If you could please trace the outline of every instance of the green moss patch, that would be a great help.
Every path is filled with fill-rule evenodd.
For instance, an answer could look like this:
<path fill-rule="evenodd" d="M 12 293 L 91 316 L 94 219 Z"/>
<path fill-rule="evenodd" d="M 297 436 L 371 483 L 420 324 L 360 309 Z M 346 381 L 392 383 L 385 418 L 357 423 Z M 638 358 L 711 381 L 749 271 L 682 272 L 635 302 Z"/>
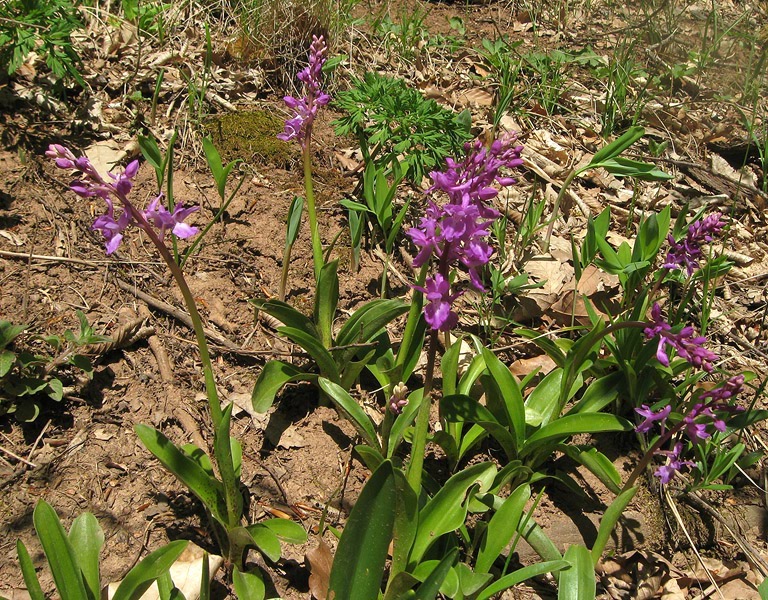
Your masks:
<path fill-rule="evenodd" d="M 227 161 L 238 159 L 251 162 L 255 161 L 284 168 L 299 159 L 297 151 L 295 147 L 276 138 L 277 134 L 284 130 L 284 121 L 280 116 L 265 110 L 230 113 L 208 123 L 206 127 L 222 157 Z"/>

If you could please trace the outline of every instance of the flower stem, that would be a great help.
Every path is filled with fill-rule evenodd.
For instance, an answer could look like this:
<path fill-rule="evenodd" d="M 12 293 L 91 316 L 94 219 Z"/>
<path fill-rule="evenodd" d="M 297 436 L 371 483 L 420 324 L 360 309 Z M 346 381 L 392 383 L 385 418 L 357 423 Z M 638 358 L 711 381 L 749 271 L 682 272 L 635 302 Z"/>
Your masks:
<path fill-rule="evenodd" d="M 312 245 L 315 280 L 319 278 L 320 272 L 324 264 L 323 255 L 317 220 L 316 208 L 313 187 L 310 144 L 311 132 L 308 130 L 303 149 L 304 182 Z"/>

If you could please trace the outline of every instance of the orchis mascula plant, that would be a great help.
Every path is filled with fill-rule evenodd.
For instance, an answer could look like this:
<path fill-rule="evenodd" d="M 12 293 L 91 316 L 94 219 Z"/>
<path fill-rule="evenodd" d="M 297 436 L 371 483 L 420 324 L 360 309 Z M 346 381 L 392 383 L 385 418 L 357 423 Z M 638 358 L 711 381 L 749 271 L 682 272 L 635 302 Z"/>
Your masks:
<path fill-rule="evenodd" d="M 235 569 L 234 580 L 255 589 L 264 589 L 260 574 L 243 572 L 248 548 L 255 547 L 272 560 L 280 558 L 280 539 L 291 541 L 306 540 L 306 533 L 299 524 L 278 519 L 243 527 L 244 503 L 240 487 L 241 446 L 237 440 L 229 435 L 233 404 L 221 407 L 203 326 L 194 298 L 181 269 L 163 240 L 167 230 L 177 237 L 188 238 L 196 234 L 198 229 L 183 222 L 198 207 L 184 208 L 180 202 L 170 212 L 160 201 L 160 196 L 151 201 L 145 210 L 138 209 L 129 198 L 139 166 L 138 161 L 132 161 L 121 174 L 109 174 L 109 180 L 104 179 L 85 156 L 77 158 L 65 147 L 55 144 L 45 153 L 63 170 L 72 171 L 77 178 L 69 187 L 76 193 L 85 198 L 100 197 L 106 202 L 107 211 L 94 222 L 93 228 L 104 235 L 108 255 L 116 251 L 128 226 L 132 224 L 142 230 L 152 242 L 170 270 L 180 290 L 194 327 L 201 359 L 213 428 L 213 454 L 220 478 L 216 477 L 211 460 L 203 450 L 191 444 L 177 447 L 162 433 L 144 425 L 135 425 L 137 434 L 147 448 L 198 497 L 212 517 L 213 528 L 223 553 Z"/>
<path fill-rule="evenodd" d="M 296 75 L 304 85 L 305 95 L 298 99 L 288 95 L 284 99 L 285 103 L 293 112 L 293 116 L 285 122 L 285 130 L 276 137 L 284 141 L 296 140 L 301 147 L 303 164 L 306 199 L 312 245 L 315 280 L 319 278 L 324 261 L 322 247 L 318 227 L 312 177 L 311 152 L 310 146 L 313 124 L 319 108 L 330 103 L 330 96 L 321 90 L 320 83 L 322 68 L 326 60 L 327 45 L 323 36 L 314 36 L 309 52 L 309 65 Z M 284 260 L 282 281 L 286 280 L 288 261 Z M 282 283 L 279 296 L 282 301 L 285 297 L 284 282 Z"/>
<path fill-rule="evenodd" d="M 424 294 L 427 302 L 423 315 L 431 329 L 422 405 L 418 413 L 414 434 L 411 461 L 408 470 L 408 480 L 415 492 L 419 494 L 428 424 L 431 389 L 436 353 L 437 335 L 439 331 L 447 332 L 458 324 L 458 318 L 451 304 L 462 293 L 451 289 L 452 272 L 459 264 L 469 269 L 470 285 L 479 290 L 484 289 L 479 270 L 489 261 L 494 249 L 485 241 L 490 232 L 490 224 L 500 213 L 485 203 L 498 195 L 498 188 L 515 184 L 515 179 L 502 173 L 502 169 L 515 169 L 522 165 L 521 148 L 514 133 L 506 133 L 486 148 L 480 140 L 465 145 L 465 157 L 460 163 L 448 157 L 446 171 L 430 173 L 434 184 L 427 190 L 430 194 L 440 191 L 447 195 L 449 201 L 441 206 L 430 198 L 426 214 L 417 227 L 412 227 L 407 233 L 419 249 L 413 265 L 421 268 L 424 275 L 426 266 L 434 256 L 438 260 L 436 272 L 420 285 L 414 287 L 415 291 Z"/>

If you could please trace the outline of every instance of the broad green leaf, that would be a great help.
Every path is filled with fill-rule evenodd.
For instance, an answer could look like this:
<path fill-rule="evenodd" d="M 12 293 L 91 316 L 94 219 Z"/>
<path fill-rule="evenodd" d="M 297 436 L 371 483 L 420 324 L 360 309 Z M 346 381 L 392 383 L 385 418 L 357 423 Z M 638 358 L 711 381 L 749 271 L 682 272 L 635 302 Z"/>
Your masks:
<path fill-rule="evenodd" d="M 524 446 L 519 452 L 521 458 L 540 448 L 545 444 L 554 440 L 563 439 L 582 433 L 596 433 L 614 431 L 628 431 L 634 427 L 625 419 L 614 415 L 598 413 L 580 413 L 572 415 L 566 415 L 550 423 L 532 434 L 526 441 Z"/>
<path fill-rule="evenodd" d="M 458 455 L 457 462 L 461 460 L 467 452 L 471 449 L 487 435 L 487 432 L 481 425 L 475 424 L 467 431 L 463 433 L 458 449 Z"/>
<path fill-rule="evenodd" d="M 304 374 L 301 371 L 292 365 L 279 360 L 272 360 L 265 364 L 257 380 L 252 393 L 251 399 L 254 410 L 259 413 L 266 413 L 272 405 L 275 397 L 285 384 Z"/>
<path fill-rule="evenodd" d="M 489 582 L 493 580 L 494 576 L 490 573 L 478 573 L 472 570 L 466 563 L 460 562 L 454 568 L 459 580 L 459 591 L 466 597 L 472 597 L 481 590 L 487 586 Z"/>
<path fill-rule="evenodd" d="M 457 394 L 458 395 L 447 396 L 440 399 L 441 412 L 445 420 L 449 422 L 465 422 L 477 424 L 497 440 L 510 460 L 516 457 L 517 449 L 515 440 L 507 428 L 498 422 L 491 412 L 477 401 L 468 396 Z"/>
<path fill-rule="evenodd" d="M 440 364 L 440 369 L 442 373 L 442 381 L 443 379 L 442 389 L 443 395 L 452 395 L 457 393 L 458 379 L 458 366 L 461 353 L 461 343 L 459 339 L 456 342 L 452 343 L 443 355 Z"/>
<path fill-rule="evenodd" d="M 637 491 L 638 487 L 632 487 L 618 495 L 604 513 L 599 526 L 598 533 L 591 552 L 592 562 L 593 568 L 597 565 L 602 555 L 604 549 L 619 519 Z"/>
<path fill-rule="evenodd" d="M 584 449 L 567 443 L 559 446 L 559 449 L 575 461 L 589 469 L 607 488 L 615 494 L 619 494 L 621 491 L 622 483 L 621 478 L 616 468 L 610 460 L 602 453 L 595 448 Z"/>
<path fill-rule="evenodd" d="M 396 502 L 393 532 L 392 563 L 390 571 L 396 573 L 402 572 L 406 569 L 411 548 L 417 532 L 418 520 L 418 498 L 409 483 L 403 471 L 399 469 L 395 469 Z"/>
<path fill-rule="evenodd" d="M 276 319 L 286 326 L 304 331 L 321 341 L 320 334 L 312 320 L 288 304 L 278 300 L 255 299 L 250 301 L 257 309 L 263 311 Z"/>
<path fill-rule="evenodd" d="M 318 339 L 302 330 L 289 327 L 281 327 L 276 331 L 298 345 L 309 354 L 316 362 L 322 376 L 326 377 L 336 382 L 340 381 L 340 374 L 339 369 L 331 354 L 322 343 Z"/>
<path fill-rule="evenodd" d="M 621 385 L 624 381 L 624 377 L 623 373 L 616 371 L 593 381 L 587 388 L 579 401 L 567 414 L 598 412 L 617 398 Z"/>
<path fill-rule="evenodd" d="M 337 346 L 346 346 L 351 344 L 368 342 L 383 328 L 394 319 L 408 311 L 410 306 L 397 299 L 376 299 L 369 302 L 354 312 L 340 330 L 336 340 Z M 353 348 L 353 352 L 344 352 L 348 356 L 353 356 L 355 352 Z"/>
<path fill-rule="evenodd" d="M 16 359 L 16 355 L 11 351 L 3 348 L 0 352 L 0 378 L 6 376 L 11 369 L 15 363 Z"/>
<path fill-rule="evenodd" d="M 256 567 L 256 570 L 249 572 L 241 572 L 236 565 L 233 570 L 233 587 L 238 600 L 264 600 L 266 597 L 266 587 L 260 571 Z"/>
<path fill-rule="evenodd" d="M 58 516 L 52 507 L 43 500 L 39 500 L 33 512 L 33 522 L 52 573 L 56 588 L 62 600 L 84 600 L 88 598 L 87 592 L 77 556 L 62 526 Z"/>
<path fill-rule="evenodd" d="M 458 548 L 452 548 L 438 563 L 431 571 L 422 584 L 418 588 L 413 600 L 434 600 L 439 592 L 443 591 L 447 596 L 452 598 L 458 590 L 458 579 L 455 572 L 450 569 L 458 556 Z M 445 583 L 445 590 L 440 589 Z M 449 581 L 449 574 L 452 576 Z"/>
<path fill-rule="evenodd" d="M 621 177 L 632 177 L 643 180 L 650 181 L 669 181 L 674 176 L 657 168 L 655 164 L 631 159 L 624 157 L 615 157 L 601 162 L 598 166 L 603 168 L 613 175 Z"/>
<path fill-rule="evenodd" d="M 259 523 L 263 526 L 266 527 L 276 534 L 278 538 L 288 543 L 295 544 L 303 544 L 308 540 L 307 533 L 302 525 L 291 520 L 278 518 L 274 518 Z"/>
<path fill-rule="evenodd" d="M 566 355 L 554 341 L 547 336 L 536 330 L 525 328 L 517 328 L 513 332 L 530 340 L 545 352 L 555 363 L 558 367 L 563 368 L 565 365 Z"/>
<path fill-rule="evenodd" d="M 152 428 L 142 424 L 135 424 L 135 431 L 142 442 L 153 455 L 169 470 L 175 475 L 195 494 L 218 521 L 223 524 L 227 523 L 227 509 L 224 498 L 224 490 L 221 482 L 211 477 L 202 469 L 198 463 L 176 447 L 166 436 Z"/>
<path fill-rule="evenodd" d="M 27 550 L 22 541 L 18 539 L 16 544 L 20 567 L 27 590 L 31 600 L 45 600 L 45 596 L 38 580 L 34 566 Z"/>
<path fill-rule="evenodd" d="M 185 549 L 188 543 L 186 540 L 176 540 L 146 556 L 143 560 L 129 571 L 115 592 L 112 600 L 139 600 L 144 593 L 159 576 L 168 571 L 173 564 Z"/>
<path fill-rule="evenodd" d="M 561 570 L 558 585 L 558 600 L 594 600 L 596 596 L 596 585 L 594 569 L 591 555 L 588 549 L 582 545 L 572 545 L 567 550 L 563 558 L 570 563 L 571 567 Z"/>
<path fill-rule="evenodd" d="M 522 519 L 518 528 L 521 535 L 541 558 L 547 561 L 560 561 L 563 557 L 549 537 L 544 532 L 540 526 L 529 515 Z"/>
<path fill-rule="evenodd" d="M 564 371 L 558 368 L 549 373 L 534 389 L 525 401 L 525 407 L 541 417 L 539 425 L 543 427 L 558 416 L 560 412 L 560 400 L 561 384 Z"/>
<path fill-rule="evenodd" d="M 477 596 L 476 600 L 489 600 L 500 592 L 519 584 L 528 579 L 549 573 L 554 573 L 567 567 L 571 564 L 564 560 L 555 560 L 537 563 L 517 570 L 507 575 L 503 576 L 487 587 Z"/>
<path fill-rule="evenodd" d="M 362 490 L 357 502 L 352 510 L 341 538 L 335 555 L 330 577 L 329 592 L 335 600 L 377 600 L 380 593 L 381 583 L 393 530 L 395 518 L 396 495 L 395 474 L 390 461 L 385 461 L 373 474 Z"/>
<path fill-rule="evenodd" d="M 467 512 L 468 494 L 469 490 L 478 485 L 482 486 L 491 482 L 496 472 L 496 466 L 490 463 L 480 463 L 471 466 L 453 475 L 435 495 L 431 498 L 420 512 L 418 529 L 409 560 L 411 565 L 418 564 L 421 560 L 429 547 L 444 534 L 454 531 L 463 525 Z"/>
<path fill-rule="evenodd" d="M 508 421 L 501 424 L 510 428 L 512 437 L 515 441 L 515 450 L 521 448 L 525 439 L 525 409 L 518 381 L 498 358 L 495 354 L 484 347 L 482 354 L 489 372 L 499 389 Z"/>
<path fill-rule="evenodd" d="M 320 339 L 325 348 L 330 348 L 333 343 L 333 323 L 339 298 L 338 259 L 324 265 L 319 273 L 315 292 L 314 313 L 314 321 L 320 334 Z"/>
<path fill-rule="evenodd" d="M 590 168 L 600 165 L 604 161 L 619 155 L 644 136 L 645 131 L 642 126 L 632 126 L 625 133 L 610 144 L 605 146 L 594 155 L 588 166 Z"/>
<path fill-rule="evenodd" d="M 368 469 L 373 472 L 384 462 L 385 458 L 377 449 L 365 444 L 360 444 L 355 446 L 354 450 L 358 453 L 363 462 Z"/>
<path fill-rule="evenodd" d="M 281 556 L 281 545 L 276 533 L 269 528 L 260 524 L 251 525 L 245 528 L 250 535 L 253 542 L 262 554 L 268 558 L 271 562 L 277 562 Z"/>
<path fill-rule="evenodd" d="M 73 522 L 69 534 L 69 540 L 76 555 L 91 599 L 96 600 L 100 598 L 101 587 L 100 582 L 99 559 L 100 552 L 105 539 L 104 534 L 93 514 L 86 512 L 77 517 Z"/>
<path fill-rule="evenodd" d="M 318 381 L 320 387 L 330 398 L 338 408 L 344 412 L 363 438 L 365 439 L 366 443 L 380 452 L 381 448 L 379 443 L 374 424 L 362 408 L 341 386 L 321 377 Z"/>
<path fill-rule="evenodd" d="M 523 485 L 515 489 L 494 514 L 489 522 L 482 540 L 475 565 L 475 573 L 488 573 L 496 559 L 507 546 L 517 530 L 526 502 L 530 499 L 531 491 L 529 485 Z"/>

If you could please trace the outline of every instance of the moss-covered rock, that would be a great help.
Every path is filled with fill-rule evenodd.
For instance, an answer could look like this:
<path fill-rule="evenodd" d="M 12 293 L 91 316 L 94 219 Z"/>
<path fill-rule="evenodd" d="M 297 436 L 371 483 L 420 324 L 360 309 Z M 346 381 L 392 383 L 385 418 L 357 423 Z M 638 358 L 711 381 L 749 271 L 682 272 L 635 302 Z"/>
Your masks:
<path fill-rule="evenodd" d="M 272 165 L 285 168 L 299 159 L 299 154 L 296 146 L 277 139 L 276 135 L 284 130 L 284 122 L 281 116 L 266 110 L 229 113 L 208 123 L 206 127 L 224 160 L 229 161 L 238 159 Z"/>

